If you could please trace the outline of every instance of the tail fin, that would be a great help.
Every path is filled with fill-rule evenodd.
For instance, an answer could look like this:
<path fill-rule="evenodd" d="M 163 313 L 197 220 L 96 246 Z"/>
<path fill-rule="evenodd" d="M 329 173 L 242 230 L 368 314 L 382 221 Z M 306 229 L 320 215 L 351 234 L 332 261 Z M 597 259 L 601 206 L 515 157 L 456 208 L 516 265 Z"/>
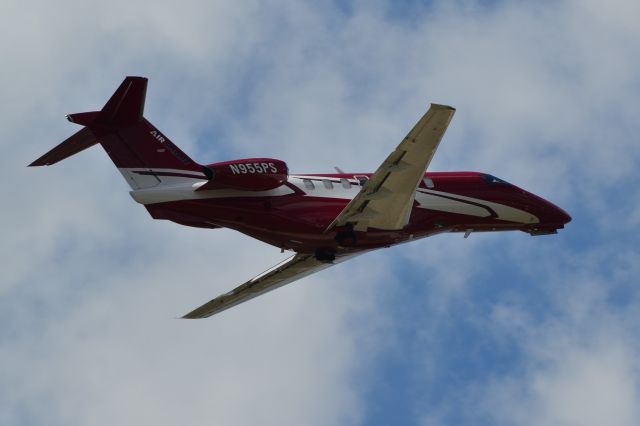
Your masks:
<path fill-rule="evenodd" d="M 143 116 L 147 84 L 148 79 L 141 77 L 127 77 L 100 111 L 71 114 L 67 116 L 68 120 L 74 123 L 87 126 L 29 165 L 32 166 L 50 165 L 69 157 L 99 142 L 133 189 L 139 189 L 207 179 L 205 168 L 192 160 L 149 122 Z"/>
<path fill-rule="evenodd" d="M 140 122 L 143 118 L 144 106 L 146 94 L 148 79 L 143 77 L 126 77 L 123 82 L 101 110 L 98 119 L 102 122 L 122 126 L 131 125 Z"/>

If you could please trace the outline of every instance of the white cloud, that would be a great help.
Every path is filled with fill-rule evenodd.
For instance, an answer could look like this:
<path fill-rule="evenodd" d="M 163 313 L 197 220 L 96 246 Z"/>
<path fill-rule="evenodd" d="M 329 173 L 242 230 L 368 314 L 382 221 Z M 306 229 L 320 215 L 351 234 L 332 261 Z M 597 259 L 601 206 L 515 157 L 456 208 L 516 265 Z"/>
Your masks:
<path fill-rule="evenodd" d="M 627 342 L 609 338 L 604 338 L 593 347 L 583 348 L 570 347 L 565 351 L 557 351 L 551 365 L 533 373 L 531 379 L 532 385 L 530 391 L 533 395 L 532 406 L 523 407 L 529 412 L 537 412 L 536 419 L 524 422 L 529 424 L 570 425 L 578 424 L 585 425 L 599 425 L 603 424 L 620 425 L 634 425 L 640 415 L 637 405 L 640 394 L 638 390 L 639 383 L 635 380 L 638 366 L 634 355 L 628 351 Z"/>
<path fill-rule="evenodd" d="M 526 283 L 540 287 L 536 298 L 531 297 L 531 293 L 509 288 L 516 283 L 499 285 L 489 300 L 464 301 L 456 306 L 465 314 L 445 322 L 451 331 L 451 322 L 464 320 L 472 326 L 452 328 L 468 340 L 465 348 L 469 353 L 459 362 L 447 363 L 447 358 L 456 358 L 454 338 L 434 331 L 424 338 L 432 346 L 426 346 L 425 357 L 428 361 L 422 376 L 427 380 L 434 376 L 438 381 L 425 383 L 425 389 L 445 392 L 444 403 L 428 394 L 415 404 L 421 407 L 423 425 L 432 425 L 456 423 L 514 425 L 631 425 L 636 424 L 640 415 L 636 402 L 640 396 L 640 366 L 637 355 L 640 348 L 640 337 L 635 326 L 639 311 L 640 294 L 634 288 L 638 271 L 638 252 L 633 250 L 617 252 L 608 248 L 591 249 L 580 257 L 565 253 L 554 260 L 549 257 L 550 250 L 522 250 L 524 244 L 514 244 L 520 251 L 512 251 L 505 260 L 523 265 L 530 254 L 537 253 L 537 257 L 526 273 L 537 278 Z M 475 365 L 475 371 L 460 383 L 456 371 Z M 482 338 L 468 338 L 481 329 Z M 440 382 L 446 376 L 453 384 Z M 441 315 L 430 320 L 442 322 Z M 547 262 L 545 267 L 540 266 L 539 260 Z M 471 297 L 479 293 L 467 291 Z"/>
<path fill-rule="evenodd" d="M 62 119 L 62 113 L 94 109 L 103 103 L 125 73 L 151 76 L 148 113 L 175 141 L 197 157 L 195 144 L 187 138 L 211 111 L 224 110 L 225 105 L 210 106 L 215 94 L 227 100 L 237 93 L 231 76 L 240 62 L 248 67 L 247 58 L 260 33 L 255 20 L 261 8 L 192 3 L 175 8 L 160 4 L 151 9 L 141 4 L 42 5 L 39 14 L 12 2 L 10 19 L 3 13 L 3 29 L 13 37 L 3 37 L 1 51 L 11 77 L 3 82 L 3 146 L 9 153 L 1 158 L 3 169 L 11 171 L 1 183 L 3 197 L 11 202 L 3 214 L 1 254 L 5 262 L 2 281 L 3 340 L 0 403 L 0 422 L 8 424 L 88 424 L 141 423 L 168 424 L 209 421 L 224 424 L 354 424 L 363 414 L 353 382 L 370 357 L 365 349 L 374 344 L 368 337 L 375 321 L 362 322 L 358 317 L 372 311 L 374 293 L 367 296 L 366 285 L 374 273 L 355 264 L 346 271 L 326 274 L 261 298 L 210 321 L 197 322 L 172 319 L 276 263 L 283 255 L 229 231 L 197 231 L 152 221 L 146 212 L 129 199 L 124 183 L 99 147 L 45 170 L 26 169 L 25 165 L 75 130 Z M 348 276 L 357 276 L 361 284 L 349 282 Z"/>
<path fill-rule="evenodd" d="M 4 265 L 0 289 L 3 322 L 0 383 L 0 422 L 13 423 L 106 424 L 140 422 L 171 424 L 207 420 L 219 423 L 354 423 L 366 416 L 365 388 L 377 373 L 366 368 L 394 344 L 406 345 L 385 302 L 402 286 L 388 266 L 392 261 L 423 275 L 429 324 L 413 324 L 415 359 L 424 349 L 435 355 L 416 368 L 425 376 L 424 388 L 437 388 L 442 351 L 429 345 L 443 341 L 441 332 L 460 317 L 497 327 L 483 336 L 521 349 L 527 371 L 496 373 L 484 404 L 499 411 L 490 421 L 559 424 L 590 422 L 630 424 L 640 417 L 632 402 L 638 398 L 637 338 L 630 319 L 636 308 L 627 307 L 621 319 L 607 300 L 616 290 L 638 301 L 621 259 L 618 273 L 596 281 L 578 268 L 585 249 L 558 242 L 539 252 L 513 234 L 507 237 L 471 236 L 469 242 L 446 235 L 359 259 L 204 322 L 169 320 L 281 259 L 275 251 L 232 232 L 192 230 L 155 222 L 125 194 L 126 185 L 98 147 L 46 170 L 25 169 L 25 165 L 75 130 L 61 115 L 99 107 L 126 73 L 150 76 L 146 115 L 198 160 L 221 161 L 228 150 L 241 156 L 270 155 L 286 159 L 293 171 L 323 171 L 336 164 L 346 169 L 371 170 L 385 157 L 432 101 L 454 104 L 459 110 L 433 164 L 435 169 L 486 170 L 569 207 L 574 216 L 592 216 L 595 230 L 616 231 L 610 223 L 637 223 L 636 207 L 609 208 L 625 199 L 613 190 L 636 183 L 639 158 L 636 146 L 638 80 L 635 53 L 640 47 L 636 2 L 617 1 L 615 6 L 573 1 L 554 4 L 499 3 L 485 7 L 475 2 L 439 3 L 427 14 L 405 21 L 386 19 L 387 3 L 355 3 L 348 13 L 337 13 L 329 2 L 318 5 L 282 2 L 158 4 L 97 2 L 28 5 L 6 1 L 0 14 L 0 53 L 3 58 L 0 113 L 3 213 L 1 255 Z M 485 318 L 471 297 L 480 279 L 502 265 L 494 254 L 507 240 L 524 266 L 534 256 L 547 261 L 563 250 L 574 252 L 565 265 L 553 263 L 563 280 L 544 286 L 543 296 L 557 303 L 542 315 L 509 303 L 519 295 L 496 295 L 496 317 Z M 557 237 L 560 241 L 585 232 L 574 223 Z M 603 240 L 612 253 L 626 242 Z M 428 406 L 432 422 L 439 422 L 439 411 Z M 225 140 L 211 140 L 208 132 L 224 135 Z M 540 414 L 535 418 L 523 418 L 528 409 Z M 574 315 L 556 316 L 565 307 Z M 543 263 L 541 277 L 551 280 Z M 594 254 L 595 265 L 607 264 Z"/>
<path fill-rule="evenodd" d="M 638 294 L 634 294 L 635 302 L 628 306 L 610 305 L 607 299 L 612 296 L 601 289 L 608 287 L 606 282 L 596 278 L 591 282 L 566 282 L 559 280 L 554 285 L 565 285 L 573 300 L 569 303 L 561 297 L 554 301 L 565 310 L 538 323 L 532 318 L 523 318 L 521 309 L 500 308 L 498 330 L 506 328 L 514 332 L 512 337 L 519 341 L 526 355 L 523 370 L 501 377 L 494 377 L 483 390 L 474 395 L 484 402 L 486 411 L 501 424 L 535 425 L 595 425 L 599 424 L 624 425 L 636 424 L 640 415 L 637 404 L 640 393 L 640 380 L 637 354 L 640 347 L 640 338 L 634 326 L 638 311 L 637 304 Z"/>

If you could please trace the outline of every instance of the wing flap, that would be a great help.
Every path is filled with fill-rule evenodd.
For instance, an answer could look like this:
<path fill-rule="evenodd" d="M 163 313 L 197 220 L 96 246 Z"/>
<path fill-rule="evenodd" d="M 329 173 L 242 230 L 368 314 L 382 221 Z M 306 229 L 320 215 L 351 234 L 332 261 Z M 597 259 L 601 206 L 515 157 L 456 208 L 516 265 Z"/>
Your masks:
<path fill-rule="evenodd" d="M 385 160 L 364 186 L 361 191 L 345 208 L 327 228 L 327 232 L 335 227 L 351 224 L 356 231 L 366 231 L 369 227 L 387 230 L 400 230 L 408 223 L 414 200 L 416 190 L 436 150 L 439 143 L 453 116 L 455 109 L 445 105 L 432 104 L 430 108 L 398 146 Z"/>
<path fill-rule="evenodd" d="M 298 253 L 229 292 L 221 295 L 190 312 L 181 318 L 189 319 L 206 318 L 263 294 L 341 262 L 350 258 L 355 255 L 338 255 L 333 263 L 320 262 L 313 254 L 302 254 Z"/>

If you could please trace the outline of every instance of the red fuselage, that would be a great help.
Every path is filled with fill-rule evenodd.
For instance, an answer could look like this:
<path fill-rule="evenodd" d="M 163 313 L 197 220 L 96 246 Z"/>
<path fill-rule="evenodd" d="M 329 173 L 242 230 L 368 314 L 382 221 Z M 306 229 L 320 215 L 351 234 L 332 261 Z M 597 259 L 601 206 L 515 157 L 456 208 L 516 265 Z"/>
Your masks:
<path fill-rule="evenodd" d="M 147 208 L 154 218 L 170 220 L 183 225 L 207 228 L 225 227 L 233 229 L 277 247 L 303 253 L 313 253 L 319 249 L 357 251 L 389 246 L 443 232 L 474 232 L 519 230 L 535 235 L 554 233 L 572 219 L 566 212 L 544 199 L 490 175 L 473 172 L 428 172 L 419 184 L 409 222 L 404 229 L 391 231 L 369 229 L 366 233 L 337 228 L 325 233 L 328 226 L 361 188 L 371 174 L 337 174 L 293 175 L 280 187 L 287 190 L 274 194 L 252 193 L 224 194 L 219 197 L 183 200 L 146 204 Z M 342 242 L 337 237 L 342 232 L 350 232 L 355 238 Z"/>

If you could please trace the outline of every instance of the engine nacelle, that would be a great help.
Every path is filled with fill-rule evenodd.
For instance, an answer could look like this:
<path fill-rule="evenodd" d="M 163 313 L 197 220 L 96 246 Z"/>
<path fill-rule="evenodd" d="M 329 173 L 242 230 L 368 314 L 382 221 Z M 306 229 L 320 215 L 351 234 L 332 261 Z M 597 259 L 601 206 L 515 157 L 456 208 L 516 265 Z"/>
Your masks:
<path fill-rule="evenodd" d="M 261 191 L 273 189 L 281 185 L 288 180 L 288 168 L 285 162 L 279 160 L 267 158 L 250 158 L 211 164 L 205 167 L 211 172 L 210 180 L 198 190 L 226 188 L 255 191 Z"/>

